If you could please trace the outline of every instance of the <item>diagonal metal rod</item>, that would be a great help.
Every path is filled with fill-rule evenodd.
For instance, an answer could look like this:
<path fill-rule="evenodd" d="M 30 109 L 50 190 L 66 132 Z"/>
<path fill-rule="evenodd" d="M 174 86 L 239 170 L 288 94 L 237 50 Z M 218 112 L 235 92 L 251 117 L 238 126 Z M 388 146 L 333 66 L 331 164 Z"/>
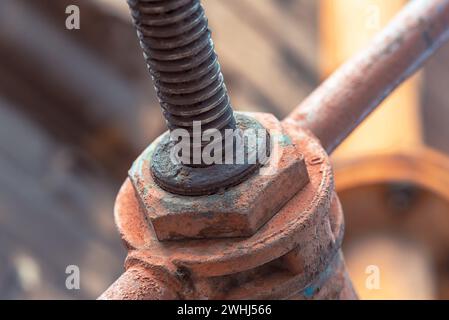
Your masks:
<path fill-rule="evenodd" d="M 347 62 L 333 74 L 294 110 L 285 120 L 296 122 L 299 126 L 311 130 L 320 140 L 326 151 L 330 153 L 395 89 L 410 76 L 419 69 L 426 60 L 449 39 L 449 0 L 413 0 L 398 15 L 374 40 L 369 47 Z"/>

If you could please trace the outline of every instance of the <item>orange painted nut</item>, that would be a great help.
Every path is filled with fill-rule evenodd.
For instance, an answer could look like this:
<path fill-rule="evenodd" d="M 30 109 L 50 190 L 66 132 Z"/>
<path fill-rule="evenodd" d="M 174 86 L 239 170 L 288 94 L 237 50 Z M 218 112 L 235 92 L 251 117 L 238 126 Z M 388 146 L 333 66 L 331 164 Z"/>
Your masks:
<path fill-rule="evenodd" d="M 171 193 L 160 188 L 154 180 L 150 170 L 151 158 L 158 141 L 154 142 L 139 158 L 130 171 L 130 178 L 147 219 L 151 222 L 158 240 L 164 240 L 236 237 L 251 236 L 309 182 L 308 173 L 301 150 L 284 132 L 279 121 L 273 115 L 258 113 L 246 113 L 246 115 L 255 118 L 267 129 L 272 139 L 272 155 L 270 161 L 257 172 L 239 185 L 225 190 L 220 193 L 208 196 L 184 196 Z"/>

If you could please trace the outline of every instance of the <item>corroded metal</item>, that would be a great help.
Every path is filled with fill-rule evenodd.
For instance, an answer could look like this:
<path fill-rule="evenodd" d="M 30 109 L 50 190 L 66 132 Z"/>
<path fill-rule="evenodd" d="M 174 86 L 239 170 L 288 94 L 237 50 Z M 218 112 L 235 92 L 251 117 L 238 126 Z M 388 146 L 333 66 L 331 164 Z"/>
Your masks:
<path fill-rule="evenodd" d="M 148 227 L 147 213 L 141 204 L 129 179 L 124 184 L 117 199 L 115 211 L 115 219 L 124 243 L 129 250 L 125 265 L 127 270 L 139 267 L 158 271 L 157 281 L 166 283 L 170 290 L 181 299 L 271 299 L 352 298 L 356 297 L 347 275 L 340 249 L 344 230 L 343 213 L 337 196 L 334 191 L 332 170 L 329 158 L 319 142 L 312 135 L 293 124 L 286 124 L 282 128 L 285 140 L 302 151 L 310 180 L 308 184 L 298 192 L 282 208 L 270 210 L 272 214 L 276 212 L 255 234 L 249 237 L 170 241 L 160 241 L 154 229 Z M 267 198 L 288 192 L 291 185 L 286 183 L 278 187 L 276 191 L 271 191 L 264 194 Z M 105 297 L 123 297 L 123 285 L 113 285 Z M 242 183 L 254 189 L 253 193 L 264 193 L 260 185 L 248 180 Z M 253 200 L 241 193 L 239 201 L 241 206 L 245 206 L 245 200 L 251 207 Z M 217 197 L 215 205 L 225 205 L 224 197 Z M 157 206 L 157 198 L 148 197 Z M 177 229 L 192 227 L 184 224 Z M 122 288 L 115 294 L 116 287 Z M 131 281 L 129 288 L 134 288 Z"/>
<path fill-rule="evenodd" d="M 235 129 L 235 124 L 232 109 L 211 37 L 204 11 L 199 0 L 172 0 L 158 1 L 128 0 L 144 53 L 162 107 L 170 129 L 182 128 L 192 131 L 193 121 L 200 121 L 203 129 Z"/>
<path fill-rule="evenodd" d="M 174 300 L 180 298 L 176 293 L 177 283 L 166 275 L 146 266 L 137 265 L 127 269 L 118 280 L 114 282 L 109 289 L 98 298 L 100 300 Z"/>
<path fill-rule="evenodd" d="M 319 138 L 326 150 L 330 153 L 396 88 L 411 75 L 421 67 L 423 63 L 449 39 L 449 0 L 421 0 L 410 2 L 388 27 L 382 31 L 366 49 L 347 62 L 332 75 L 288 116 L 287 121 L 295 121 L 301 126 L 310 130 Z"/>
<path fill-rule="evenodd" d="M 135 168 L 140 170 L 140 176 L 151 172 L 155 182 L 166 191 L 180 195 L 195 196 L 214 194 L 221 190 L 237 185 L 257 171 L 262 164 L 269 156 L 271 150 L 270 143 L 270 137 L 265 128 L 259 121 L 247 114 L 235 113 L 236 123 L 238 131 L 234 131 L 238 136 L 233 135 L 227 139 L 238 139 L 241 147 L 226 151 L 225 155 L 219 157 L 218 162 L 204 166 L 186 166 L 174 159 L 173 151 L 177 142 L 172 140 L 168 132 L 163 135 L 150 146 L 146 153 L 155 153 L 151 157 L 151 166 L 141 170 L 141 166 L 131 168 L 130 176 L 135 176 Z M 252 139 L 244 139 L 245 132 Z M 241 152 L 241 159 L 239 160 L 238 152 Z"/>
<path fill-rule="evenodd" d="M 177 156 L 180 163 L 184 165 L 183 172 L 191 173 L 190 185 L 184 184 L 185 179 L 178 179 L 178 175 L 174 170 L 180 169 L 178 165 L 164 160 L 170 157 L 172 143 L 167 143 L 158 151 L 160 156 L 154 158 L 152 169 L 156 182 L 165 189 L 174 193 L 192 195 L 210 194 L 221 188 L 229 187 L 238 183 L 257 169 L 259 162 L 230 165 L 215 164 L 207 170 L 196 170 L 188 167 L 206 167 L 201 155 L 206 148 L 213 147 L 224 156 L 239 147 L 233 137 L 232 132 L 238 129 L 213 43 L 204 10 L 198 0 L 170 0 L 160 1 L 128 0 L 129 5 L 148 67 L 168 126 L 171 131 L 182 129 L 188 137 L 176 142 L 184 145 L 184 150 L 190 150 Z M 210 132 L 220 132 L 219 137 L 211 137 Z M 195 159 L 195 155 L 200 155 L 199 160 Z M 197 125 L 200 130 L 194 130 Z M 209 178 L 209 183 L 203 183 Z"/>
<path fill-rule="evenodd" d="M 282 128 L 279 121 L 271 114 L 249 114 L 252 119 L 258 120 L 268 131 L 272 138 L 273 150 L 270 160 L 255 174 L 239 185 L 209 196 L 182 196 L 165 191 L 155 182 L 154 177 L 150 173 L 149 167 L 153 157 L 157 156 L 156 152 L 161 143 L 156 140 L 137 160 L 130 172 L 130 177 L 146 218 L 150 221 L 159 240 L 170 240 L 192 238 L 217 238 L 251 236 L 297 193 L 309 182 L 309 178 L 302 150 L 290 140 Z M 206 184 L 214 182 L 216 178 L 208 173 Z M 212 167 L 194 169 L 199 170 L 214 170 Z M 243 115 L 237 113 L 237 120 Z M 195 180 L 195 187 L 198 187 L 198 180 Z M 186 180 L 192 177 L 186 176 Z M 234 173 L 231 168 L 230 174 Z"/>

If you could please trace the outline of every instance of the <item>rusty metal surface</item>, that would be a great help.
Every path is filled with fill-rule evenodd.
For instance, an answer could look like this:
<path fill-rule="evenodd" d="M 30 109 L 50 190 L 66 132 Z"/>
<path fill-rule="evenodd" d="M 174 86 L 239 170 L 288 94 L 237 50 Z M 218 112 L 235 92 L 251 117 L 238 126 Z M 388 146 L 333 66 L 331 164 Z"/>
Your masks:
<path fill-rule="evenodd" d="M 356 298 L 345 275 L 345 269 L 339 256 L 344 227 L 342 210 L 334 190 L 331 166 L 327 155 L 315 138 L 294 124 L 284 124 L 285 138 L 303 152 L 310 178 L 310 182 L 285 205 L 264 225 L 253 236 L 244 238 L 213 239 L 172 241 L 159 241 L 153 228 L 149 228 L 144 210 L 140 204 L 130 180 L 126 181 L 116 201 L 115 218 L 122 238 L 129 251 L 125 266 L 128 270 L 140 266 L 152 270 L 158 270 L 158 277 L 173 279 L 172 286 L 179 298 L 186 299 L 198 298 L 205 299 L 243 299 L 260 298 L 283 299 L 291 297 L 293 292 L 302 292 L 301 297 L 305 299 L 314 297 L 319 298 L 334 297 L 346 287 L 347 298 Z M 289 185 L 285 184 L 275 191 L 282 193 L 287 191 Z M 266 197 L 275 196 L 266 193 Z M 250 182 L 246 181 L 249 186 L 253 186 Z"/>
<path fill-rule="evenodd" d="M 197 196 L 213 194 L 230 187 L 237 185 L 257 171 L 264 161 L 269 157 L 270 149 L 270 136 L 261 123 L 248 114 L 235 113 L 237 133 L 249 133 L 252 139 L 242 139 L 232 134 L 225 142 L 232 147 L 224 151 L 230 154 L 224 154 L 220 156 L 221 163 L 215 163 L 211 165 L 199 166 L 188 166 L 173 160 L 173 150 L 177 142 L 172 140 L 169 132 L 165 133 L 151 145 L 139 159 L 151 156 L 151 166 L 143 169 L 138 160 L 131 170 L 130 177 L 137 175 L 143 176 L 147 172 L 151 171 L 154 181 L 163 189 L 180 195 Z M 242 140 L 240 148 L 233 148 L 234 139 Z M 239 152 L 241 152 L 241 161 L 237 162 Z M 203 156 L 202 151 L 198 150 L 198 155 Z M 213 152 L 220 152 L 216 148 Z M 249 141 L 253 140 L 253 146 Z"/>
<path fill-rule="evenodd" d="M 300 149 L 292 143 L 289 137 L 284 133 L 279 121 L 274 116 L 267 114 L 247 114 L 260 122 L 274 138 L 273 144 L 279 145 L 273 154 L 273 158 L 263 167 L 245 181 L 236 186 L 208 196 L 182 196 L 165 191 L 156 184 L 150 170 L 154 149 L 158 146 L 158 141 L 148 148 L 135 164 L 130 172 L 130 178 L 142 205 L 146 212 L 146 216 L 152 224 L 159 240 L 170 240 L 188 238 L 210 238 L 251 236 L 287 202 L 309 182 L 309 178 L 303 156 Z M 206 178 L 214 181 L 215 178 L 209 175 L 209 168 L 197 168 L 206 172 Z M 234 167 L 224 163 L 223 167 Z"/>
<path fill-rule="evenodd" d="M 176 155 L 184 169 L 174 163 L 171 158 L 173 145 L 168 137 L 165 142 L 160 144 L 151 168 L 157 184 L 170 192 L 185 195 L 201 195 L 213 193 L 219 189 L 233 186 L 255 171 L 259 166 L 259 162 L 239 164 L 235 162 L 233 166 L 225 166 L 204 163 L 202 155 L 206 148 L 213 148 L 223 156 L 238 147 L 232 134 L 237 129 L 236 122 L 213 43 L 204 10 L 199 0 L 167 0 L 162 3 L 136 0 L 129 0 L 128 2 L 147 65 L 154 82 L 156 92 L 170 131 L 184 130 L 186 138 L 176 142 L 189 152 Z M 183 179 L 183 173 L 191 173 L 190 179 Z M 203 168 L 209 165 L 208 169 L 190 169 L 187 167 L 198 167 Z M 249 151 L 244 147 L 244 151 L 247 155 Z M 184 184 L 189 180 L 192 184 Z"/>
<path fill-rule="evenodd" d="M 184 129 L 192 133 L 195 120 L 201 124 L 201 133 L 210 129 L 218 130 L 235 129 L 235 121 L 229 97 L 214 48 L 206 16 L 199 0 L 167 0 L 163 2 L 152 2 L 137 0 L 128 0 L 131 11 L 148 67 L 152 77 L 163 112 L 170 130 Z M 193 163 L 193 155 L 190 155 L 187 163 L 189 165 Z M 224 147 L 224 141 L 215 142 Z"/>
<path fill-rule="evenodd" d="M 105 291 L 97 300 L 172 300 L 178 298 L 173 286 L 169 284 L 171 282 L 167 279 L 163 280 L 163 277 L 149 268 L 138 266 L 130 268 Z"/>
<path fill-rule="evenodd" d="M 354 289 L 346 267 L 342 253 L 340 252 L 329 265 L 327 270 L 317 277 L 316 281 L 297 293 L 292 294 L 288 299 L 295 300 L 357 300 L 357 294 Z"/>
<path fill-rule="evenodd" d="M 301 126 L 310 130 L 319 138 L 326 150 L 330 153 L 341 143 L 354 128 L 398 86 L 413 73 L 438 49 L 449 39 L 449 0 L 423 0 L 411 2 L 394 20 L 386 29 L 379 34 L 368 48 L 347 62 L 329 78 L 289 115 L 286 121 L 297 121 Z"/>

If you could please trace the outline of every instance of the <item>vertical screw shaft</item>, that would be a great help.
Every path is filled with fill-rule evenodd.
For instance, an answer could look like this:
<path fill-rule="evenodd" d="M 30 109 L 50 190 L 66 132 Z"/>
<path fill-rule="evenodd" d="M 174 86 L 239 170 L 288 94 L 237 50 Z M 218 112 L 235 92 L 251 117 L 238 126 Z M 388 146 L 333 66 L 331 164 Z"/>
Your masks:
<path fill-rule="evenodd" d="M 201 123 L 201 135 L 205 130 L 214 129 L 222 132 L 227 129 L 235 129 L 235 121 L 230 101 L 215 51 L 204 10 L 199 0 L 128 0 L 129 5 L 148 67 L 154 83 L 159 101 L 170 130 L 181 128 L 192 134 L 194 121 Z M 225 143 L 220 142 L 223 148 Z"/>

